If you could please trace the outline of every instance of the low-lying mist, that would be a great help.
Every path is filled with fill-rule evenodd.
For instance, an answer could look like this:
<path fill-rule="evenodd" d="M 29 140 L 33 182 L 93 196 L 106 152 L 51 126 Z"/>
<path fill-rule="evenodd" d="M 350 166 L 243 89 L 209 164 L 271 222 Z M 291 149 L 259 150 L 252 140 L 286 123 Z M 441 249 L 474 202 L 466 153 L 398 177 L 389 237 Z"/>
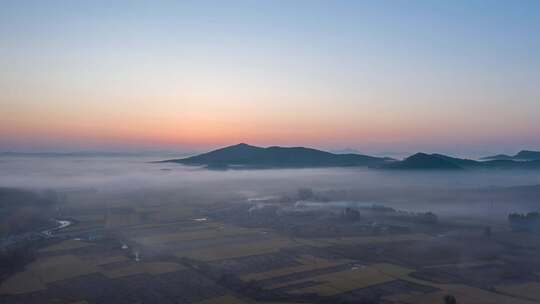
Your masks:
<path fill-rule="evenodd" d="M 0 187 L 43 190 L 50 189 L 62 192 L 92 190 L 96 197 L 129 195 L 130 199 L 137 201 L 160 199 L 166 194 L 170 200 L 184 202 L 189 199 L 193 203 L 200 201 L 235 201 L 271 195 L 287 195 L 301 188 L 310 188 L 324 196 L 327 201 L 351 201 L 359 203 L 388 205 L 402 210 L 429 211 L 450 215 L 488 215 L 503 219 L 510 212 L 536 211 L 540 191 L 540 171 L 498 170 L 429 171 L 390 171 L 362 168 L 338 168 L 259 170 L 232 170 L 218 171 L 167 163 L 153 163 L 157 157 L 132 157 L 1 157 L 0 162 Z"/>

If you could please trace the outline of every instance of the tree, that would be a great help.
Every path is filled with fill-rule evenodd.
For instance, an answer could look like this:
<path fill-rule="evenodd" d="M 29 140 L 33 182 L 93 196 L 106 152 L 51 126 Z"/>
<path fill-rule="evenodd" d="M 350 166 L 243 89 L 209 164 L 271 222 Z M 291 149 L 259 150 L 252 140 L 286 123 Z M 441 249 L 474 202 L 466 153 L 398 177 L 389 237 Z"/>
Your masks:
<path fill-rule="evenodd" d="M 358 221 L 360 218 L 360 212 L 352 208 L 347 207 L 347 208 L 344 209 L 342 216 L 345 220 L 354 221 Z"/>
<path fill-rule="evenodd" d="M 445 295 L 443 299 L 444 299 L 444 304 L 457 304 L 456 298 L 452 295 Z"/>

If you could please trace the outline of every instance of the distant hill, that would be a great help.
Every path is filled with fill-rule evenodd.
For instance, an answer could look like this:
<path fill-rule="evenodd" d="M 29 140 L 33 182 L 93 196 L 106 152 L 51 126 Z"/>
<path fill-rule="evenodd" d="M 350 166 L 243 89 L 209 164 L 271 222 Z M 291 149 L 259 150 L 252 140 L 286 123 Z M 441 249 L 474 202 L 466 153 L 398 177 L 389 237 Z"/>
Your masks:
<path fill-rule="evenodd" d="M 540 160 L 540 151 L 534 151 L 522 150 L 514 156 L 514 159 L 521 160 Z"/>
<path fill-rule="evenodd" d="M 457 158 L 440 154 L 435 154 L 417 153 L 401 161 L 389 162 L 381 165 L 378 167 L 385 169 L 421 169 L 425 170 L 429 169 L 448 170 L 471 169 L 540 169 L 540 160 L 523 161 L 519 161 L 508 159 L 481 161 Z"/>
<path fill-rule="evenodd" d="M 483 157 L 482 156 L 481 160 L 512 160 L 513 158 L 514 157 L 509 155 L 503 154 L 500 154 L 491 156 Z"/>
<path fill-rule="evenodd" d="M 463 168 L 466 167 L 477 167 L 481 166 L 481 163 L 477 161 L 469 159 L 465 159 L 453 157 L 441 154 L 433 154 L 431 155 L 445 160 Z"/>
<path fill-rule="evenodd" d="M 381 168 L 388 169 L 400 169 L 411 170 L 415 169 L 446 170 L 455 170 L 464 169 L 454 161 L 452 161 L 453 158 L 441 155 L 435 154 L 417 153 L 413 155 L 408 157 L 401 161 L 394 162 L 382 165 Z"/>
<path fill-rule="evenodd" d="M 215 169 L 238 168 L 297 168 L 320 167 L 349 167 L 362 166 L 381 169 L 424 170 L 450 170 L 473 169 L 540 169 L 540 160 L 528 160 L 500 159 L 480 161 L 458 158 L 440 154 L 417 153 L 400 161 L 389 158 L 368 156 L 360 154 L 337 154 L 304 147 L 280 147 L 276 146 L 265 148 L 241 143 L 194 156 L 180 159 L 172 159 L 159 162 L 179 163 L 184 165 L 203 166 Z M 534 157 L 537 152 L 531 151 L 522 151 L 515 156 L 524 157 Z"/>
<path fill-rule="evenodd" d="M 478 162 L 481 168 L 496 169 L 540 169 L 540 160 L 527 160 L 523 161 L 509 160 L 491 160 L 489 161 Z"/>
<path fill-rule="evenodd" d="M 481 158 L 481 160 L 514 160 L 523 161 L 540 160 L 540 151 L 521 150 L 520 152 L 513 156 L 502 154 L 495 155 L 493 156 L 489 156 Z"/>
<path fill-rule="evenodd" d="M 187 158 L 166 160 L 162 162 L 180 163 L 186 165 L 191 165 L 206 166 L 210 168 L 227 168 L 231 167 L 254 168 L 290 168 L 313 167 L 340 167 L 363 166 L 372 166 L 381 164 L 391 160 L 388 158 L 383 158 L 357 154 L 337 154 L 309 148 L 301 147 L 279 147 L 275 146 L 266 148 L 258 147 L 242 143 Z"/>

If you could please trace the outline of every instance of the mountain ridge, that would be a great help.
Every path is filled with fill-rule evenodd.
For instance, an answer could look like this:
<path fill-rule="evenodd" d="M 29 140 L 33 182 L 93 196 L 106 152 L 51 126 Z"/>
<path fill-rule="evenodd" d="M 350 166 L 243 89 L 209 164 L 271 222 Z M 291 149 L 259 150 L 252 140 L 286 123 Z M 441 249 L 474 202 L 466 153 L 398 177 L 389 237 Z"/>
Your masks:
<path fill-rule="evenodd" d="M 508 160 L 527 161 L 540 160 L 540 151 L 526 150 L 522 150 L 512 156 L 505 154 L 499 154 L 490 156 L 482 157 L 481 160 Z"/>
<path fill-rule="evenodd" d="M 481 161 L 453 157 L 441 154 L 436 154 L 417 153 L 402 160 L 381 165 L 379 168 L 384 169 L 421 170 L 432 170 L 436 169 L 441 170 L 452 170 L 475 169 L 540 169 L 540 160 L 518 161 L 516 160 L 504 159 Z"/>
<path fill-rule="evenodd" d="M 311 148 L 301 147 L 287 147 L 271 146 L 266 148 L 254 146 L 244 143 L 229 146 L 194 156 L 180 159 L 172 159 L 161 162 L 167 162 L 180 163 L 186 165 L 194 165 L 220 168 L 236 167 L 253 168 L 287 168 L 310 167 L 342 167 L 365 166 L 371 166 L 383 163 L 392 160 L 389 158 L 379 157 L 357 154 L 336 154 Z"/>
<path fill-rule="evenodd" d="M 271 146 L 266 148 L 240 143 L 186 158 L 164 160 L 158 162 L 173 163 L 195 166 L 204 166 L 215 169 L 241 168 L 305 168 L 328 167 L 367 167 L 375 169 L 427 170 L 452 170 L 475 169 L 540 169 L 540 159 L 527 161 L 507 159 L 501 159 L 481 161 L 450 156 L 436 153 L 430 154 L 419 152 L 399 161 L 388 157 L 377 157 L 359 154 L 338 154 L 305 147 L 289 147 Z M 530 158 L 531 153 L 523 153 Z M 535 155 L 533 151 L 528 151 Z"/>
<path fill-rule="evenodd" d="M 444 155 L 436 154 L 430 154 L 419 152 L 408 157 L 400 161 L 395 162 L 383 165 L 379 168 L 386 169 L 393 169 L 410 170 L 414 169 L 433 170 L 458 170 L 463 169 L 460 165 L 449 159 L 453 158 Z"/>

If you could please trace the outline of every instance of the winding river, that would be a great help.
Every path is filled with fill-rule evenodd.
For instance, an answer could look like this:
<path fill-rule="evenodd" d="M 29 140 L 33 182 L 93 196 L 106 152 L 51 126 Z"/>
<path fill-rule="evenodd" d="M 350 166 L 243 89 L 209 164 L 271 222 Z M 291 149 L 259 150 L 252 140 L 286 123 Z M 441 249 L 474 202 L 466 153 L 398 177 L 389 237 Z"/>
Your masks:
<path fill-rule="evenodd" d="M 47 230 L 42 231 L 41 233 L 48 237 L 52 237 L 54 232 L 58 231 L 67 227 L 73 224 L 73 222 L 68 220 L 63 220 L 55 219 L 56 223 L 57 221 L 58 226 L 55 227 Z"/>

